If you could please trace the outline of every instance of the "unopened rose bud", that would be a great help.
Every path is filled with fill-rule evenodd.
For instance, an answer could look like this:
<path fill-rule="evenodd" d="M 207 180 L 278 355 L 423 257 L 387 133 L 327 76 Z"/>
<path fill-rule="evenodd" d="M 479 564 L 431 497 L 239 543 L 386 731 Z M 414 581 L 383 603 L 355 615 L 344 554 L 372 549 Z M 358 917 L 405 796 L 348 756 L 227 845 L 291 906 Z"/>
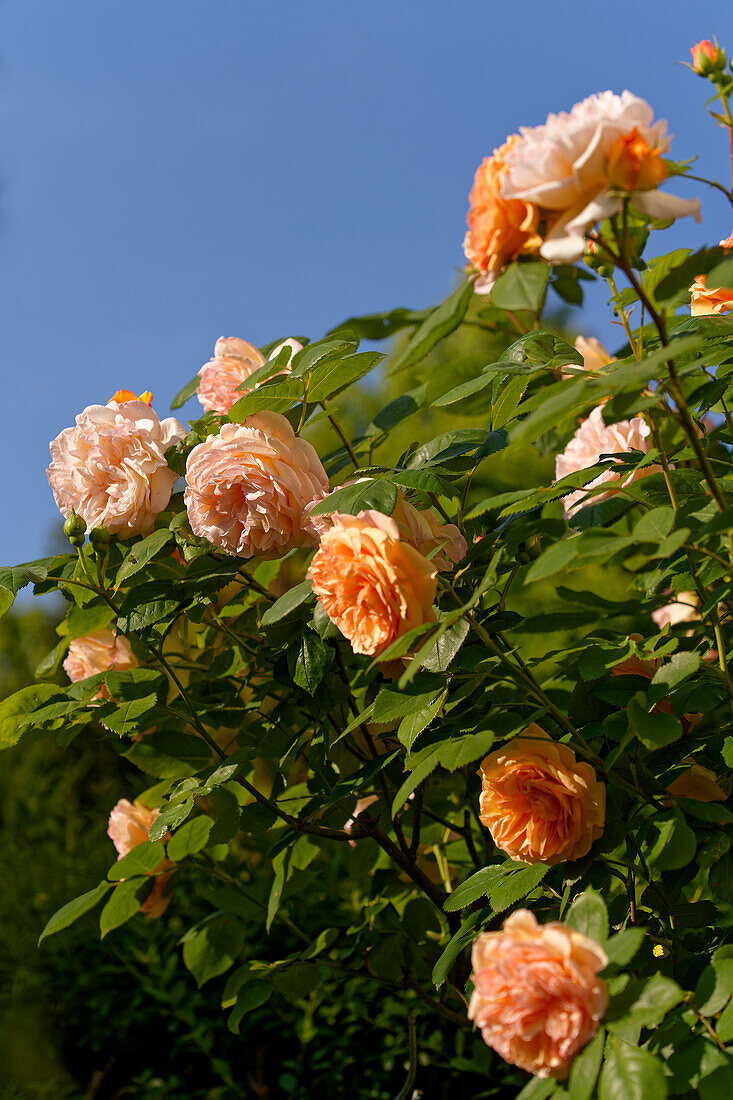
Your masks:
<path fill-rule="evenodd" d="M 696 73 L 701 76 L 708 77 L 723 70 L 726 64 L 726 57 L 724 52 L 717 44 L 713 44 L 710 40 L 702 40 L 691 48 L 692 66 Z"/>
<path fill-rule="evenodd" d="M 82 546 L 84 542 L 86 530 L 86 524 L 82 517 L 80 516 L 72 509 L 71 513 L 64 523 L 63 529 L 65 534 L 74 546 Z"/>
<path fill-rule="evenodd" d="M 110 537 L 109 532 L 105 526 L 100 525 L 93 528 L 89 534 L 89 540 L 95 552 L 100 553 L 104 551 L 109 543 Z"/>

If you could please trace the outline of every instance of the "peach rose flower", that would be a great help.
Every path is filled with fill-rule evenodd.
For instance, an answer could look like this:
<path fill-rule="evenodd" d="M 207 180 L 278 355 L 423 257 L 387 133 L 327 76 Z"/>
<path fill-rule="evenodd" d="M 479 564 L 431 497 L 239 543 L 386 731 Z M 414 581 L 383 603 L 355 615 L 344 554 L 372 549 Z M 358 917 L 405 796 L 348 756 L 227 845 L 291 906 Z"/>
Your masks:
<path fill-rule="evenodd" d="M 63 663 L 63 667 L 71 682 L 81 681 L 99 673 L 111 670 L 121 671 L 138 667 L 139 663 L 133 653 L 129 641 L 124 637 L 109 629 L 103 629 L 92 634 L 73 639 L 70 643 L 67 655 Z M 110 699 L 109 692 L 104 684 L 94 698 L 99 699 Z"/>
<path fill-rule="evenodd" d="M 705 76 L 716 70 L 722 70 L 725 66 L 726 59 L 723 51 L 709 40 L 702 40 L 689 49 L 692 56 L 692 68 L 700 75 Z"/>
<path fill-rule="evenodd" d="M 686 759 L 690 766 L 668 785 L 667 791 L 674 798 L 688 798 L 703 802 L 709 802 L 726 801 L 726 795 L 718 783 L 714 772 L 694 762 L 690 757 Z"/>
<path fill-rule="evenodd" d="M 537 252 L 542 241 L 537 232 L 539 217 L 536 207 L 519 199 L 508 200 L 502 195 L 501 184 L 507 169 L 505 156 L 521 139 L 516 133 L 481 163 L 476 172 L 469 198 L 468 227 L 463 246 L 466 257 L 480 274 L 473 286 L 476 293 L 487 294 L 498 276 L 508 263 L 523 253 Z"/>
<path fill-rule="evenodd" d="M 504 922 L 502 931 L 483 933 L 477 936 L 472 948 L 473 988 L 467 1016 L 480 1028 L 484 1042 L 505 1060 L 538 1077 L 566 1077 L 575 1056 L 593 1037 L 608 1006 L 607 984 L 597 975 L 608 963 L 607 956 L 596 942 L 558 921 L 539 926 L 530 910 L 518 910 Z"/>
<path fill-rule="evenodd" d="M 286 417 L 272 412 L 260 412 L 246 419 L 245 424 L 225 424 L 219 435 L 213 435 L 192 450 L 187 460 L 185 502 L 193 532 L 229 554 L 246 557 L 257 554 L 270 558 L 279 557 L 293 547 L 312 545 L 314 536 L 304 526 L 304 509 L 310 501 L 323 499 L 329 488 L 328 478 L 314 448 L 296 435 Z"/>
<path fill-rule="evenodd" d="M 437 620 L 432 604 L 435 599 L 437 567 L 401 538 L 398 526 L 391 518 L 374 511 L 358 516 L 333 513 L 331 528 L 324 533 L 308 572 L 318 599 L 329 617 L 351 643 L 354 653 L 377 657 L 394 642 L 415 627 Z"/>
<path fill-rule="evenodd" d="M 661 659 L 645 659 L 633 654 L 612 668 L 611 676 L 623 676 L 630 675 L 642 677 L 651 681 L 656 673 L 663 663 Z M 702 719 L 702 714 L 698 713 L 682 714 L 680 719 L 683 733 L 689 732 Z M 669 699 L 664 698 L 654 705 L 652 711 L 662 713 L 675 714 Z M 630 634 L 628 638 L 640 644 L 643 640 L 642 634 Z"/>
<path fill-rule="evenodd" d="M 488 828 L 496 845 L 513 859 L 528 863 L 554 864 L 567 860 L 576 860 L 587 854 L 592 844 L 602 835 L 605 822 L 606 789 L 590 764 L 576 762 L 575 753 L 568 745 L 552 741 L 542 728 L 533 723 L 520 735 L 486 757 L 480 765 L 482 788 L 479 804 L 481 822 Z"/>
<path fill-rule="evenodd" d="M 455 565 L 463 559 L 467 551 L 467 542 L 456 525 L 444 522 L 432 508 L 419 510 L 408 501 L 398 488 L 396 505 L 390 518 L 398 525 L 400 538 L 411 545 L 423 555 L 429 558 L 439 571 L 451 571 Z M 307 524 L 315 533 L 318 539 L 333 526 L 333 513 L 322 513 L 311 517 L 309 507 Z M 374 510 L 364 510 L 358 513 L 359 518 L 369 518 Z M 370 480 L 365 478 L 346 482 L 347 486 Z"/>
<path fill-rule="evenodd" d="M 615 357 L 609 355 L 603 344 L 595 338 L 588 338 L 579 335 L 574 342 L 575 349 L 581 354 L 583 361 L 582 370 L 589 372 L 596 372 L 611 363 L 616 361 Z M 565 367 L 561 368 L 561 372 L 564 377 L 571 377 L 582 369 L 575 364 L 569 364 Z"/>
<path fill-rule="evenodd" d="M 684 591 L 677 594 L 675 600 L 652 612 L 651 616 L 660 631 L 667 625 L 674 626 L 681 623 L 692 622 L 699 620 L 699 599 L 696 592 L 690 591 Z"/>
<path fill-rule="evenodd" d="M 126 799 L 120 799 L 109 814 L 108 833 L 113 842 L 118 854 L 118 861 L 140 844 L 149 839 L 149 829 L 161 811 L 157 809 L 149 809 L 137 801 L 131 803 Z M 151 874 L 156 877 L 151 890 L 139 910 L 152 919 L 162 916 L 170 901 L 170 896 L 165 892 L 167 884 L 175 869 L 175 864 L 167 859 L 163 859 Z"/>
<path fill-rule="evenodd" d="M 733 288 L 720 287 L 707 289 L 706 278 L 704 274 L 697 277 L 690 289 L 691 295 L 691 316 L 719 315 L 733 310 Z M 719 242 L 722 247 L 728 252 L 733 248 L 733 232 L 729 237 Z"/>
<path fill-rule="evenodd" d="M 608 91 L 590 96 L 573 107 L 570 112 L 549 115 L 544 125 L 520 128 L 521 139 L 505 155 L 506 172 L 502 176 L 502 193 L 505 199 L 522 201 L 537 208 L 548 227 L 539 253 L 550 261 L 575 262 L 583 257 L 585 232 L 597 222 L 621 211 L 624 199 L 619 190 L 628 192 L 635 207 L 648 216 L 667 220 L 690 214 L 699 220 L 699 200 L 683 200 L 657 190 L 657 186 L 669 173 L 662 156 L 670 146 L 664 121 L 653 122 L 653 111 L 647 102 L 625 90 L 621 96 Z"/>
<path fill-rule="evenodd" d="M 599 405 L 581 423 L 563 453 L 556 456 L 555 480 L 558 481 L 569 474 L 591 467 L 600 460 L 601 455 L 623 454 L 633 449 L 644 453 L 648 452 L 650 429 L 643 419 L 636 417 L 607 426 L 603 419 L 603 406 Z M 587 491 L 603 484 L 619 482 L 619 474 L 612 469 L 608 469 L 590 481 L 585 487 L 569 493 L 562 499 L 566 517 L 570 518 L 586 503 L 597 504 L 612 497 L 619 489 L 615 488 L 588 498 Z M 659 466 L 653 465 L 628 473 L 619 487 L 624 487 L 639 479 L 659 470 Z"/>
<path fill-rule="evenodd" d="M 198 398 L 205 411 L 227 413 L 234 403 L 250 391 L 239 388 L 253 372 L 269 361 L 274 360 L 284 347 L 290 347 L 290 360 L 304 346 L 294 339 L 284 340 L 273 350 L 267 360 L 258 349 L 243 339 L 232 337 L 227 338 L 221 337 L 216 342 L 213 357 L 198 372 L 201 379 L 197 391 Z"/>
<path fill-rule="evenodd" d="M 110 533 L 124 539 L 151 530 L 157 515 L 165 509 L 178 475 L 168 467 L 165 457 L 166 449 L 185 436 L 187 432 L 176 418 L 161 421 L 146 401 L 137 399 L 118 402 L 112 399 L 107 406 L 91 405 L 76 417 L 76 427 L 64 429 L 50 445 L 52 462 L 47 469 L 47 475 L 56 503 L 64 517 L 68 518 L 73 510 L 86 522 L 88 529 L 103 524 Z"/>

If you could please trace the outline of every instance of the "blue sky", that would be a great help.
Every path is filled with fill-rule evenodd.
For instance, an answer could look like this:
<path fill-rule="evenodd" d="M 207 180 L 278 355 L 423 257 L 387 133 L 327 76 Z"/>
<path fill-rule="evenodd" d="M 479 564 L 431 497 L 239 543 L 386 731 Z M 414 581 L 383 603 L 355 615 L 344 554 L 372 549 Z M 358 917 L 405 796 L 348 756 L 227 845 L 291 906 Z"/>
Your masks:
<path fill-rule="evenodd" d="M 244 0 L 128 0 L 122 5 L 89 0 L 6 0 L 0 9 L 0 299 L 4 321 L 0 333 L 6 400 L 2 443 L 4 523 L 0 526 L 0 563 L 11 564 L 44 555 L 57 517 L 45 476 L 49 441 L 87 404 L 106 400 L 117 388 L 152 389 L 161 416 L 175 392 L 209 356 L 218 335 L 239 335 L 257 344 L 298 332 L 314 338 L 347 316 L 404 305 L 419 308 L 445 297 L 460 266 L 467 196 L 476 163 L 520 124 L 535 124 L 596 90 L 627 88 L 647 98 L 675 135 L 671 154 L 680 160 L 699 153 L 698 174 L 728 178 L 726 140 L 703 113 L 706 86 L 679 64 L 694 41 L 715 34 L 733 49 L 731 0 L 599 3 L 535 0 L 520 3 L 372 0 L 368 5 L 346 0 L 273 0 L 268 5 Z M 725 199 L 690 182 L 676 182 L 677 193 L 704 198 L 704 224 L 678 223 L 658 248 L 717 242 L 732 229 Z M 578 328 L 614 341 L 599 297 L 577 321 Z"/>

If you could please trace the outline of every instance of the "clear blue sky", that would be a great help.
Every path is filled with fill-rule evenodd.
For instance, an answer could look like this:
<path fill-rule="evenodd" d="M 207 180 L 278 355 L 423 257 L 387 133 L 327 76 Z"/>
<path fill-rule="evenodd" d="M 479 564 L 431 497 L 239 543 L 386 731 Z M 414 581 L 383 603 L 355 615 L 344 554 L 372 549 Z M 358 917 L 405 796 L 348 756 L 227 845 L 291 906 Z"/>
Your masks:
<path fill-rule="evenodd" d="M 86 404 L 105 401 L 118 387 L 153 390 L 156 409 L 164 416 L 171 397 L 208 357 L 218 335 L 239 335 L 257 344 L 298 332 L 314 337 L 349 315 L 399 306 L 424 307 L 447 294 L 459 268 L 468 192 L 476 163 L 520 124 L 535 124 L 596 90 L 627 88 L 647 98 L 675 135 L 671 154 L 680 160 L 699 152 L 699 174 L 727 178 L 725 139 L 702 112 L 706 86 L 679 64 L 694 41 L 714 34 L 733 49 L 733 9 L 730 0 L 601 3 L 584 0 L 493 2 L 303 0 L 124 0 L 6 0 L 0 9 L 0 297 L 4 321 L 0 334 L 5 403 L 2 443 L 3 522 L 0 526 L 0 563 L 11 564 L 44 555 L 57 516 L 45 478 L 49 442 Z M 697 184 L 677 182 L 677 193 L 704 198 L 704 224 L 682 223 L 666 234 L 670 245 L 714 243 L 732 230 L 724 199 Z M 614 340 L 598 300 L 581 322 L 584 330 Z"/>

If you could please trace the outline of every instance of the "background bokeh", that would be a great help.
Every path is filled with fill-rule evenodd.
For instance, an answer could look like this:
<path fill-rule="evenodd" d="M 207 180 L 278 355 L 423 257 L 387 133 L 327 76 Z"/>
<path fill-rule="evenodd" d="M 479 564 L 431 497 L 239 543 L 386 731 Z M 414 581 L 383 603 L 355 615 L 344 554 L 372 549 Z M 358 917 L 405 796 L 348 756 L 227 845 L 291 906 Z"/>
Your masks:
<path fill-rule="evenodd" d="M 714 33 L 730 43 L 733 22 L 730 0 L 592 3 L 526 0 L 520 5 L 467 0 L 460 3 L 322 0 L 311 6 L 291 0 L 260 4 L 247 0 L 165 0 L 102 4 L 95 0 L 6 0 L 0 11 L 2 51 L 0 74 L 0 297 L 5 321 L 0 339 L 5 401 L 2 447 L 4 524 L 0 525 L 0 561 L 10 564 L 44 554 L 57 515 L 44 477 L 48 441 L 88 403 L 107 400 L 117 388 L 151 389 L 163 415 L 172 396 L 209 356 L 218 335 L 240 335 L 257 344 L 294 333 L 315 337 L 347 316 L 403 305 L 421 309 L 446 295 L 459 269 L 468 191 L 477 162 L 521 123 L 536 124 L 595 90 L 628 88 L 648 99 L 674 132 L 673 155 L 681 160 L 697 153 L 699 174 L 726 177 L 726 143 L 701 110 L 708 88 L 680 64 L 693 42 Z M 714 243 L 732 228 L 724 198 L 691 182 L 676 182 L 678 194 L 704 196 L 703 225 L 678 223 L 663 245 Z M 599 291 L 585 315 L 584 325 L 613 344 Z"/>

